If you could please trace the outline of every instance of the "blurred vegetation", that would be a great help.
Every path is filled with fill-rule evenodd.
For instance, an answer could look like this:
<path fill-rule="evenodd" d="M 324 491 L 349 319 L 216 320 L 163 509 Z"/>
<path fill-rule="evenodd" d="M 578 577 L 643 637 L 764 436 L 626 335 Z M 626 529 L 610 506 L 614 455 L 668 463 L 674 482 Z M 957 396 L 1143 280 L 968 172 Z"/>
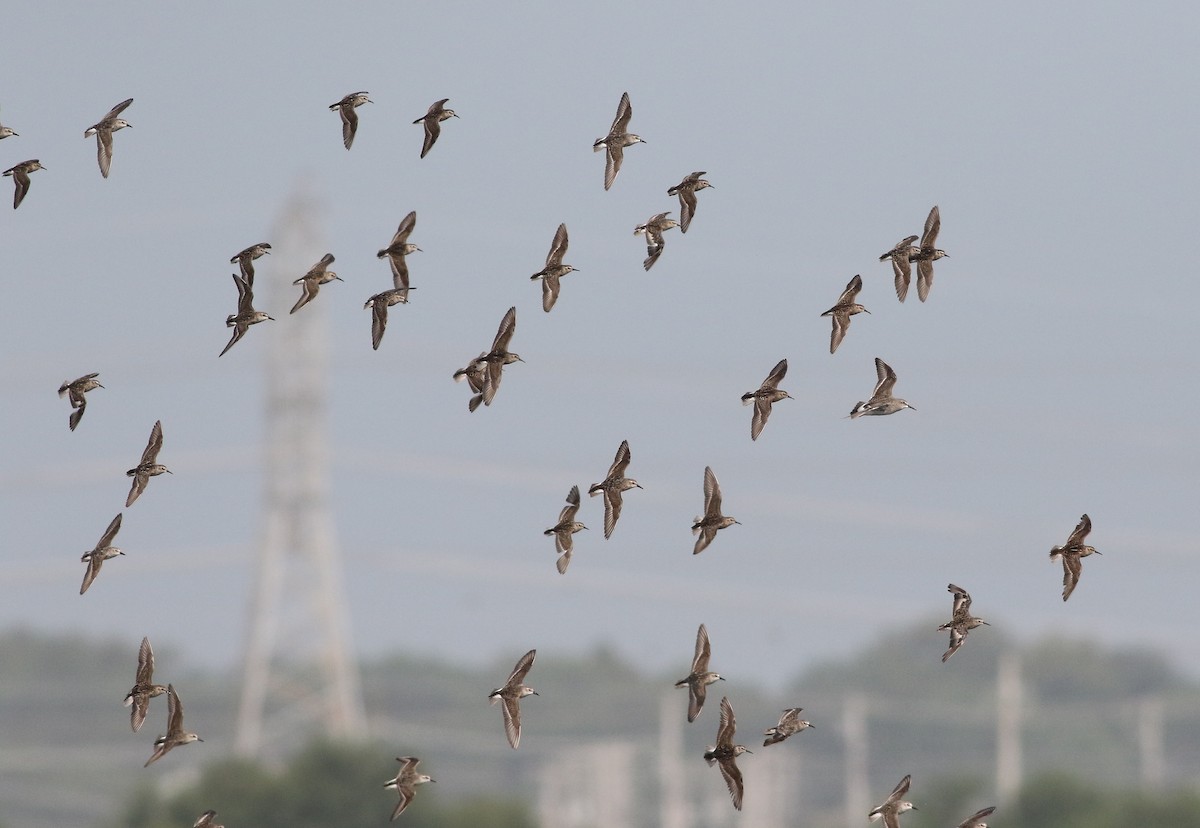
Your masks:
<path fill-rule="evenodd" d="M 318 740 L 309 744 L 280 769 L 272 771 L 255 762 L 233 759 L 209 764 L 196 784 L 167 797 L 161 796 L 149 782 L 136 788 L 108 828 L 177 828 L 190 825 L 207 809 L 217 810 L 220 824 L 261 828 L 375 828 L 387 824 L 398 797 L 383 786 L 399 768 L 395 760 L 380 748 Z M 468 797 L 450 804 L 440 804 L 436 784 L 423 785 L 400 819 L 405 828 L 471 828 L 485 824 L 493 828 L 536 828 L 536 820 L 524 802 L 495 797 Z"/>
<path fill-rule="evenodd" d="M 1033 828 L 1147 828 L 1154 826 L 1177 828 L 1200 828 L 1200 796 L 1195 791 L 1179 789 L 1159 794 L 1095 785 L 1079 777 L 1060 772 L 1056 772 L 1038 777 L 1023 787 L 1015 803 L 1005 809 L 1003 823 L 996 819 L 997 825 L 1017 825 Z"/>

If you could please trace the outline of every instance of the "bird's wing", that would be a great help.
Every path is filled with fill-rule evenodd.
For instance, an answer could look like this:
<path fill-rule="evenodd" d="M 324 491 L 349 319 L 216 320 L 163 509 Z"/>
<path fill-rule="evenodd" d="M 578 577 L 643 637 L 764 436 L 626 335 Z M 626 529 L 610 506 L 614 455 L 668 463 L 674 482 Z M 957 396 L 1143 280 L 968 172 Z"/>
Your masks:
<path fill-rule="evenodd" d="M 519 746 L 521 731 L 519 700 L 513 698 L 502 698 L 503 715 L 506 734 L 510 746 L 515 749 Z"/>
<path fill-rule="evenodd" d="M 711 645 L 705 624 L 701 624 L 698 629 L 694 652 L 694 656 L 692 664 L 692 673 L 702 673 L 707 672 L 711 654 Z"/>
<path fill-rule="evenodd" d="M 606 152 L 606 163 L 604 185 L 606 191 L 610 189 L 623 163 L 623 148 L 620 144 L 610 140 L 605 146 Z"/>
<path fill-rule="evenodd" d="M 780 360 L 775 366 L 762 384 L 762 388 L 771 389 L 775 389 L 784 378 L 788 369 L 787 358 Z"/>
<path fill-rule="evenodd" d="M 754 399 L 754 409 L 752 417 L 751 432 L 752 440 L 756 440 L 761 433 L 771 413 L 773 404 L 768 398 L 762 397 L 758 397 Z"/>
<path fill-rule="evenodd" d="M 842 303 L 852 304 L 857 295 L 862 290 L 862 281 L 861 274 L 854 276 L 847 285 L 840 297 L 837 304 L 844 304 Z"/>
<path fill-rule="evenodd" d="M 628 93 L 624 92 L 619 103 L 614 120 L 610 129 L 610 134 L 618 134 L 625 133 L 632 115 L 632 110 Z"/>
<path fill-rule="evenodd" d="M 542 304 L 544 312 L 550 312 L 554 306 L 560 293 L 561 285 L 559 276 L 547 274 L 542 281 Z"/>
<path fill-rule="evenodd" d="M 532 649 L 522 656 L 516 664 L 506 684 L 509 686 L 522 683 L 532 667 L 536 656 L 536 649 Z"/>
<path fill-rule="evenodd" d="M 355 108 L 347 103 L 343 103 L 338 108 L 342 123 L 343 140 L 345 148 L 349 150 L 351 147 L 355 137 L 358 124 L 358 117 Z"/>
<path fill-rule="evenodd" d="M 717 736 L 717 746 L 732 747 L 736 724 L 733 711 L 727 697 L 722 697 L 720 705 L 720 714 L 718 731 Z"/>
<path fill-rule="evenodd" d="M 390 245 L 394 246 L 405 242 L 415 227 L 416 217 L 415 209 L 405 216 L 400 223 Z"/>
<path fill-rule="evenodd" d="M 603 491 L 605 506 L 604 534 L 606 539 L 610 537 L 620 516 L 622 507 L 622 496 L 621 492 L 613 489 L 605 488 Z"/>
<path fill-rule="evenodd" d="M 424 131 L 424 140 L 420 157 L 424 158 L 428 153 L 437 140 L 440 134 L 440 123 L 436 117 L 431 117 L 427 116 L 423 119 Z"/>
<path fill-rule="evenodd" d="M 741 773 L 733 757 L 718 762 L 719 770 L 727 785 L 735 809 L 740 811 L 742 807 L 744 786 Z"/>
<path fill-rule="evenodd" d="M 608 476 L 609 479 L 613 478 L 624 477 L 627 468 L 631 460 L 631 454 L 628 441 L 624 439 L 617 451 L 613 462 L 609 469 Z"/>
<path fill-rule="evenodd" d="M 565 223 L 561 223 L 558 227 L 552 241 L 552 243 L 546 258 L 546 267 L 548 267 L 560 265 L 568 247 L 568 232 Z"/>
<path fill-rule="evenodd" d="M 130 98 L 114 106 L 104 117 L 101 122 L 117 118 L 127 107 L 131 105 L 134 99 Z"/>
<path fill-rule="evenodd" d="M 935 205 L 931 210 L 924 225 L 924 230 L 921 239 L 921 248 L 933 247 L 940 229 L 940 214 L 939 207 Z"/>
<path fill-rule="evenodd" d="M 721 490 L 715 474 L 710 467 L 706 467 L 704 475 L 705 515 L 709 517 L 719 516 L 721 512 L 722 498 Z"/>
<path fill-rule="evenodd" d="M 112 520 L 101 537 L 96 548 L 103 548 L 109 546 L 121 527 L 123 513 L 119 513 Z"/>
<path fill-rule="evenodd" d="M 500 324 L 494 340 L 492 350 L 495 351 L 507 350 L 508 346 L 515 331 L 516 319 L 516 309 L 514 305 L 507 311 Z"/>
<path fill-rule="evenodd" d="M 97 156 L 100 170 L 104 178 L 108 178 L 112 159 L 112 133 L 111 129 L 100 129 L 96 131 L 97 145 Z"/>
<path fill-rule="evenodd" d="M 1081 517 L 1079 522 L 1071 534 L 1067 541 L 1067 547 L 1082 544 L 1091 530 L 1092 526 L 1090 518 L 1085 512 Z"/>
<path fill-rule="evenodd" d="M 681 232 L 686 233 L 693 217 L 697 204 L 697 198 L 694 190 L 690 188 L 679 189 L 678 196 L 680 204 L 681 217 L 680 226 Z"/>
<path fill-rule="evenodd" d="M 156 421 L 152 429 L 148 443 L 142 455 L 141 463 L 154 463 L 161 449 L 163 440 L 163 435 L 161 421 Z"/>

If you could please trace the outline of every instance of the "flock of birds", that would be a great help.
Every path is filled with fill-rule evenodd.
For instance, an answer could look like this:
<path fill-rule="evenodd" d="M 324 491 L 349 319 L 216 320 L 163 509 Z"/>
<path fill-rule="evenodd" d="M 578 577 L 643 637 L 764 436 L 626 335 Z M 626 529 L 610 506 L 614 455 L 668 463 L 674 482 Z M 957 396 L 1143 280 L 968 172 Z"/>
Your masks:
<path fill-rule="evenodd" d="M 174 686 L 153 683 L 154 655 L 148 638 L 141 640 L 134 686 L 125 697 L 134 733 L 142 727 L 152 698 L 167 694 L 167 732 L 156 739 L 147 767 L 176 747 L 203 739 L 184 729 L 182 704 Z M 916 263 L 918 298 L 926 302 L 935 276 L 932 263 L 948 255 L 936 246 L 941 223 L 939 207 L 931 208 L 921 235 L 910 235 L 878 258 L 892 263 L 896 296 L 904 302 Z M 516 306 L 505 313 L 490 347 L 453 374 L 454 381 L 466 381 L 472 392 L 468 410 L 491 405 L 501 384 L 504 367 L 523 359 L 509 349 L 516 327 Z M 391 242 L 376 255 L 389 261 L 394 287 L 371 296 L 364 306 L 372 310 L 372 348 L 380 348 L 391 306 L 408 303 L 410 288 L 407 256 L 422 249 L 409 241 L 417 221 L 415 210 L 403 217 Z M 633 231 L 645 237 L 648 251 L 642 266 L 648 271 L 664 252 L 664 233 L 676 227 L 686 234 L 697 211 L 697 192 L 712 186 L 699 170 L 666 191 L 679 200 L 680 220 L 670 219 L 670 211 L 657 213 Z M 244 249 L 229 260 L 240 269 L 233 277 L 238 295 L 237 312 L 226 317 L 233 334 L 220 355 L 224 355 L 254 325 L 274 318 L 253 308 L 254 261 L 272 250 L 264 241 Z M 735 742 L 736 719 L 728 697 L 722 697 L 716 741 L 703 758 L 718 767 L 737 810 L 742 807 L 745 786 L 736 759 L 750 750 Z M 507 741 L 515 750 L 521 741 L 521 699 L 538 693 L 524 682 L 534 664 L 536 649 L 520 657 L 505 683 L 488 695 L 492 703 L 500 702 Z M 632 457 L 628 441 L 622 441 L 604 478 L 589 488 L 589 495 L 604 497 L 604 538 L 610 538 L 620 517 L 624 493 L 642 485 L 626 475 Z M 608 133 L 594 142 L 593 151 L 605 151 L 604 189 L 610 189 L 622 167 L 625 149 L 645 140 L 627 130 L 633 113 L 628 93 L 624 93 Z M 739 522 L 722 512 L 722 494 L 715 472 L 706 466 L 703 481 L 703 513 L 693 522 L 694 555 L 706 550 L 721 530 Z M 690 674 L 675 685 L 689 689 L 687 720 L 694 723 L 704 707 L 707 686 L 725 678 L 709 669 L 711 646 L 705 625 L 699 626 Z M 563 262 L 569 242 L 566 224 L 558 225 L 542 269 L 530 277 L 542 282 L 542 308 L 549 313 L 558 301 L 563 277 L 577 269 Z M 1086 513 L 1063 545 L 1052 547 L 1051 559 L 1061 559 L 1064 572 L 1062 599 L 1066 602 L 1079 582 L 1082 558 L 1099 552 L 1085 543 L 1092 524 Z M 758 440 L 776 402 L 792 397 L 779 387 L 788 372 L 785 358 L 774 367 L 758 389 L 742 395 L 743 404 L 753 406 L 750 439 Z M 576 519 L 582 502 L 578 485 L 570 488 L 556 524 L 543 533 L 554 538 L 558 573 L 566 574 L 573 552 L 573 535 L 588 527 Z M 913 406 L 893 395 L 897 373 L 881 359 L 875 358 L 877 381 L 870 399 L 855 404 L 848 417 L 889 415 Z M 953 601 L 951 619 L 937 628 L 951 635 L 943 663 L 962 647 L 970 631 L 989 622 L 971 614 L 971 596 L 965 589 L 949 583 Z M 163 441 L 162 422 L 155 422 L 139 463 L 126 473 L 133 480 L 124 506 L 131 507 L 154 477 L 171 471 L 157 460 Z M 99 172 L 108 178 L 113 154 L 113 133 L 132 125 L 120 117 L 134 100 L 121 101 L 84 133 L 96 137 Z M 847 335 L 852 315 L 870 312 L 855 301 L 864 284 L 858 274 L 847 285 L 835 305 L 821 315 L 832 318 L 831 355 Z M 87 565 L 80 594 L 92 585 L 105 561 L 125 553 L 111 544 L 121 527 L 123 513 L 116 514 L 93 549 L 81 556 Z M 419 758 L 401 756 L 399 772 L 384 786 L 399 794 L 391 819 L 397 819 L 412 800 L 416 786 L 435 780 L 417 771 Z M 317 298 L 321 286 L 341 278 L 329 268 L 335 256 L 327 254 L 295 282 L 303 291 L 289 313 L 295 313 Z M 62 384 L 58 394 L 70 401 L 69 429 L 75 431 L 86 410 L 88 393 L 102 387 L 96 372 Z M 886 828 L 898 828 L 898 815 L 916 807 L 906 799 L 912 777 L 906 775 L 883 803 L 869 813 L 870 821 L 882 819 Z M 344 148 L 351 149 L 360 122 L 356 109 L 370 101 L 367 92 L 353 92 L 329 107 L 340 115 Z M 413 123 L 425 127 L 420 157 L 428 155 L 440 136 L 442 122 L 459 116 L 441 99 Z M 812 726 L 796 707 L 784 710 L 777 724 L 764 731 L 764 747 L 774 745 Z M 3 172 L 15 181 L 14 210 L 29 193 L 30 173 L 45 168 L 33 158 Z M 989 806 L 968 817 L 958 828 L 987 828 L 984 819 L 995 810 Z M 194 825 L 198 828 L 212 825 L 216 814 L 207 810 Z M 0 140 L 19 134 L 0 124 Z"/>

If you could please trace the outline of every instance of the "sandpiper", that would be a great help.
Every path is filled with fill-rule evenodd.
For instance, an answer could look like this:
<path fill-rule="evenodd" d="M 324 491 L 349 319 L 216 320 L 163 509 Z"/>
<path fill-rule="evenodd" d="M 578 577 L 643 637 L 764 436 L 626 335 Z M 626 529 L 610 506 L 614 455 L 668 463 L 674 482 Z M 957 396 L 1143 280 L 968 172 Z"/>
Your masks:
<path fill-rule="evenodd" d="M 560 290 L 560 279 L 571 272 L 577 272 L 573 266 L 562 264 L 562 259 L 566 252 L 569 243 L 567 229 L 565 224 L 560 224 L 556 232 L 546 259 L 545 268 L 531 276 L 531 280 L 542 280 L 543 306 L 544 312 L 549 312 L 557 300 Z"/>
<path fill-rule="evenodd" d="M 879 256 L 879 262 L 891 260 L 893 268 L 895 292 L 900 302 L 905 300 L 911 279 L 911 255 L 921 252 L 919 248 L 912 245 L 919 238 L 915 235 L 907 237 L 899 242 L 890 250 Z"/>
<path fill-rule="evenodd" d="M 733 711 L 727 697 L 723 697 L 720 704 L 720 719 L 715 746 L 710 746 L 703 756 L 710 766 L 716 762 L 729 790 L 735 809 L 741 811 L 743 798 L 743 781 L 740 771 L 736 765 L 736 758 L 743 753 L 753 753 L 743 745 L 734 744 L 734 738 L 736 723 Z"/>
<path fill-rule="evenodd" d="M 1064 546 L 1054 546 L 1050 552 L 1051 561 L 1061 555 L 1064 572 L 1062 597 L 1064 602 L 1068 599 L 1076 587 L 1082 572 L 1082 558 L 1092 554 L 1102 554 L 1093 547 L 1083 543 L 1093 526 L 1089 517 L 1085 512 L 1074 530 L 1068 538 Z"/>
<path fill-rule="evenodd" d="M 388 247 L 378 251 L 377 258 L 382 259 L 387 258 L 391 267 L 395 289 L 409 290 L 409 274 L 405 256 L 414 252 L 422 252 L 418 246 L 407 241 L 415 226 L 417 216 L 415 211 L 410 211 L 401 221 Z"/>
<path fill-rule="evenodd" d="M 65 395 L 69 395 L 69 401 L 73 410 L 69 418 L 69 427 L 71 431 L 75 430 L 83 415 L 87 404 L 85 394 L 93 389 L 105 387 L 96 380 L 98 373 L 92 373 L 71 381 L 65 381 L 58 390 L 58 394 L 61 399 Z"/>
<path fill-rule="evenodd" d="M 983 820 L 995 811 L 995 806 L 991 806 L 978 811 L 959 824 L 956 828 L 988 828 L 987 823 Z"/>
<path fill-rule="evenodd" d="M 469 403 L 469 410 L 474 411 L 481 402 L 489 407 L 501 382 L 504 366 L 517 361 L 523 361 L 520 356 L 507 350 L 515 330 L 516 318 L 515 305 L 507 311 L 499 326 L 490 351 L 483 354 L 465 368 L 453 374 L 456 382 L 465 378 L 478 377 L 480 368 L 484 369 L 482 382 L 472 381 L 469 385 L 478 393 Z"/>
<path fill-rule="evenodd" d="M 438 139 L 441 130 L 440 123 L 452 117 L 459 117 L 453 110 L 444 107 L 449 99 L 445 98 L 438 101 L 431 105 L 426 115 L 413 121 L 413 124 L 424 124 L 424 140 L 420 157 L 424 158 Z"/>
<path fill-rule="evenodd" d="M 389 307 L 398 304 L 408 304 L 408 292 L 412 289 L 409 284 L 409 273 L 406 260 L 406 255 L 422 250 L 416 245 L 406 241 L 415 226 L 416 212 L 411 210 L 402 220 L 389 246 L 377 252 L 377 258 L 388 258 L 393 276 L 393 288 L 371 296 L 364 305 L 364 308 L 372 308 L 372 348 L 378 351 L 387 323 Z"/>
<path fill-rule="evenodd" d="M 31 159 L 20 163 L 3 172 L 2 176 L 12 176 L 15 186 L 13 208 L 17 209 L 24 199 L 30 187 L 29 174 L 35 171 L 45 169 L 38 159 Z"/>
<path fill-rule="evenodd" d="M 533 665 L 536 655 L 536 648 L 528 652 L 519 659 L 504 686 L 493 690 L 488 697 L 492 705 L 501 701 L 506 734 L 510 746 L 515 749 L 519 746 L 521 735 L 520 699 L 531 694 L 539 695 L 534 689 L 522 683 Z"/>
<path fill-rule="evenodd" d="M 721 512 L 722 495 L 719 484 L 711 467 L 706 466 L 704 474 L 704 514 L 695 518 L 692 527 L 693 534 L 698 536 L 694 546 L 693 555 L 699 554 L 712 542 L 718 531 L 739 522 L 732 517 L 724 516 Z"/>
<path fill-rule="evenodd" d="M 794 399 L 786 392 L 781 390 L 777 387 L 787 373 L 788 365 L 786 358 L 780 360 L 771 371 L 757 391 L 744 393 L 741 398 L 743 405 L 754 404 L 754 411 L 752 416 L 751 433 L 752 440 L 756 440 L 761 433 L 771 413 L 773 404 L 783 399 Z"/>
<path fill-rule="evenodd" d="M 250 326 L 266 320 L 274 321 L 274 318 L 261 311 L 256 311 L 253 307 L 253 288 L 246 279 L 236 274 L 231 274 L 239 294 L 237 313 L 228 316 L 226 321 L 227 327 L 233 327 L 234 331 L 228 343 L 218 356 L 222 356 L 242 338 Z"/>
<path fill-rule="evenodd" d="M 763 743 L 764 747 L 776 744 L 805 729 L 815 727 L 810 722 L 799 718 L 802 708 L 788 708 L 783 711 L 776 725 L 763 732 L 766 737 Z"/>
<path fill-rule="evenodd" d="M 946 589 L 954 596 L 953 602 L 952 617 L 950 621 L 939 626 L 938 631 L 950 631 L 950 641 L 949 648 L 941 657 L 944 664 L 962 645 L 969 631 L 981 625 L 991 625 L 983 619 L 970 615 L 971 597 L 964 589 L 951 583 Z"/>
<path fill-rule="evenodd" d="M 153 683 L 153 673 L 155 665 L 154 656 L 148 637 L 144 637 L 139 648 L 138 663 L 135 679 L 135 683 L 124 699 L 124 706 L 131 707 L 130 720 L 132 731 L 138 732 L 146 719 L 150 699 L 165 693 L 167 687 Z"/>
<path fill-rule="evenodd" d="M 906 775 L 897 785 L 885 801 L 871 811 L 868 815 L 871 822 L 875 822 L 882 818 L 886 828 L 899 828 L 898 815 L 907 811 L 917 809 L 912 803 L 901 799 L 908 793 L 912 775 Z"/>
<path fill-rule="evenodd" d="M 303 293 L 289 313 L 293 314 L 298 310 L 317 296 L 320 286 L 334 280 L 344 281 L 335 272 L 328 270 L 328 266 L 334 261 L 334 256 L 328 253 L 303 276 L 293 282 L 294 285 L 303 284 Z"/>
<path fill-rule="evenodd" d="M 862 280 L 861 275 L 857 275 L 847 284 L 845 289 L 834 306 L 820 315 L 832 317 L 832 329 L 830 349 L 831 354 L 835 353 L 849 328 L 851 316 L 863 312 L 870 313 L 863 305 L 856 303 L 855 299 L 862 288 Z"/>
<path fill-rule="evenodd" d="M 415 771 L 421 759 L 414 757 L 397 757 L 396 761 L 400 762 L 401 766 L 396 776 L 384 785 L 385 789 L 395 789 L 399 796 L 399 800 L 393 811 L 390 820 L 395 821 L 411 802 L 415 794 L 415 786 L 429 782 L 437 782 L 428 775 L 419 774 Z"/>
<path fill-rule="evenodd" d="M 455 372 L 452 377 L 457 383 L 466 380 L 474 395 L 469 402 L 469 411 L 473 412 L 483 401 L 483 391 L 487 381 L 487 364 L 486 360 L 487 352 L 481 352 L 478 357 L 469 362 L 467 366 Z"/>
<path fill-rule="evenodd" d="M 605 191 L 609 190 L 622 166 L 624 148 L 645 141 L 640 136 L 626 132 L 632 113 L 629 96 L 626 91 L 622 96 L 608 134 L 594 142 L 593 151 L 597 152 L 604 148 L 606 152 L 606 164 L 604 184 Z"/>
<path fill-rule="evenodd" d="M 368 97 L 369 92 L 361 91 L 348 94 L 336 103 L 329 105 L 329 110 L 338 112 L 342 121 L 343 142 L 346 149 L 350 149 L 354 140 L 358 125 L 357 107 L 365 103 L 373 103 Z"/>
<path fill-rule="evenodd" d="M 675 688 L 687 687 L 689 692 L 688 721 L 693 722 L 700 713 L 705 702 L 707 686 L 725 678 L 717 673 L 707 670 L 711 654 L 711 647 L 705 625 L 701 624 L 698 629 L 691 671 L 688 676 L 675 683 Z"/>
<path fill-rule="evenodd" d="M 555 539 L 555 549 L 561 556 L 556 563 L 557 570 L 561 574 L 565 574 L 569 565 L 573 550 L 573 534 L 586 529 L 585 525 L 575 519 L 577 513 L 580 506 L 580 492 L 578 486 L 573 486 L 566 497 L 567 505 L 562 508 L 556 525 L 544 531 L 544 535 L 553 535 Z"/>
<path fill-rule="evenodd" d="M 193 828 L 225 828 L 225 826 L 215 824 L 215 818 L 218 814 L 213 810 L 206 810 L 194 823 Z"/>
<path fill-rule="evenodd" d="M 241 251 L 230 259 L 230 264 L 239 263 L 240 273 L 249 286 L 253 287 L 255 271 L 253 265 L 253 261 L 270 252 L 271 247 L 269 243 L 263 242 L 251 246 Z"/>
<path fill-rule="evenodd" d="M 121 527 L 123 514 L 119 513 L 108 526 L 93 550 L 84 553 L 81 557 L 81 562 L 86 562 L 88 566 L 83 579 L 80 591 L 80 595 L 84 594 L 97 576 L 105 560 L 125 553 L 120 549 L 110 545 Z"/>
<path fill-rule="evenodd" d="M 892 368 L 877 357 L 875 361 L 877 376 L 877 384 L 869 401 L 857 403 L 849 414 L 850 419 L 862 416 L 879 416 L 892 414 L 905 408 L 916 410 L 904 400 L 892 396 L 892 390 L 897 380 L 896 375 Z"/>
<path fill-rule="evenodd" d="M 173 685 L 169 684 L 167 688 L 168 704 L 168 724 L 167 733 L 158 737 L 154 744 L 155 750 L 143 767 L 148 766 L 159 759 L 176 746 L 198 741 L 203 741 L 197 734 L 183 731 L 183 711 L 181 703 Z"/>
<path fill-rule="evenodd" d="M 663 235 L 665 231 L 680 226 L 678 221 L 668 218 L 670 211 L 653 215 L 645 224 L 635 226 L 634 235 L 644 235 L 647 242 L 647 256 L 642 265 L 647 272 L 662 254 L 665 244 Z"/>
<path fill-rule="evenodd" d="M 933 280 L 933 262 L 948 255 L 945 251 L 936 248 L 936 239 L 940 229 L 940 212 L 936 205 L 931 209 L 924 226 L 919 249 L 909 255 L 910 260 L 917 263 L 918 273 L 918 298 L 923 302 L 927 299 Z"/>
<path fill-rule="evenodd" d="M 703 171 L 696 171 L 687 176 L 678 184 L 666 191 L 669 196 L 678 196 L 680 207 L 680 228 L 682 233 L 686 233 L 696 210 L 697 202 L 696 191 L 712 187 L 711 183 L 700 178 L 707 173 Z"/>
<path fill-rule="evenodd" d="M 19 134 L 14 131 L 10 128 L 0 123 L 0 139 L 6 138 L 12 136 L 19 136 Z"/>
<path fill-rule="evenodd" d="M 606 539 L 610 537 L 621 514 L 622 502 L 622 492 L 635 487 L 643 488 L 636 480 L 624 476 L 631 459 L 628 441 L 624 440 L 620 445 L 604 480 L 589 487 L 589 496 L 603 495 L 605 507 L 604 535 Z"/>
<path fill-rule="evenodd" d="M 126 508 L 130 507 L 138 498 L 147 487 L 150 477 L 157 476 L 163 473 L 173 473 L 164 465 L 157 463 L 157 457 L 162 447 L 163 435 L 161 421 L 157 421 L 152 428 L 149 440 L 142 454 L 139 464 L 126 472 L 127 476 L 132 477 L 133 481 L 126 502 Z"/>
<path fill-rule="evenodd" d="M 112 159 L 112 136 L 113 132 L 132 125 L 118 116 L 133 102 L 133 98 L 129 98 L 113 107 L 101 120 L 87 129 L 84 134 L 85 137 L 97 136 L 97 155 L 100 170 L 104 178 L 108 178 Z"/>

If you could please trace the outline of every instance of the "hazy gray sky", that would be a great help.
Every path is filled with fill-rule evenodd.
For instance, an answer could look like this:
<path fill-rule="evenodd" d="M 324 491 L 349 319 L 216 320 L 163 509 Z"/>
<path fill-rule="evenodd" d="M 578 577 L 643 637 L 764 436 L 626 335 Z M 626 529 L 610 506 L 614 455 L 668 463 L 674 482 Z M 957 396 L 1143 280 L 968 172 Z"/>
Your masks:
<path fill-rule="evenodd" d="M 334 252 L 341 277 L 315 300 L 330 317 L 332 494 L 359 651 L 411 648 L 474 662 L 527 650 L 571 652 L 606 641 L 647 668 L 686 668 L 698 622 L 708 623 L 717 670 L 779 685 L 808 663 L 917 617 L 949 614 L 948 580 L 972 591 L 975 611 L 1021 636 L 1083 632 L 1109 641 L 1169 648 L 1185 667 L 1198 661 L 1195 627 L 1197 448 L 1194 326 L 1197 114 L 1196 9 L 1187 4 L 1041 3 L 692 4 L 671 1 L 590 5 L 336 4 L 303 15 L 270 3 L 181 5 L 164 14 L 127 2 L 62 5 L 50 23 L 35 3 L 9 10 L 0 119 L 21 134 L 0 142 L 0 169 L 36 156 L 45 164 L 20 210 L 0 209 L 2 365 L 3 623 L 100 632 L 177 644 L 202 662 L 229 663 L 239 656 L 260 515 L 264 356 L 300 289 L 269 258 L 259 267 L 259 307 L 274 314 L 218 362 L 235 302 L 228 257 L 270 234 L 290 194 L 304 188 L 322 202 L 320 252 Z M 570 487 L 601 480 L 621 439 L 630 440 L 636 489 L 611 540 L 603 541 L 600 499 L 585 500 L 572 570 L 560 578 L 547 528 Z M 164 423 L 163 461 L 171 467 L 127 513 L 119 542 L 126 551 L 81 599 L 79 560 L 124 502 L 127 479 L 156 418 Z M 920 227 L 931 205 L 941 205 L 943 259 L 928 303 L 897 303 L 881 253 Z M 381 350 L 371 351 L 366 297 L 390 286 L 387 265 L 374 259 L 406 212 L 416 209 L 413 304 L 394 308 Z M 518 306 L 517 353 L 494 405 L 471 415 L 451 373 L 488 344 L 505 309 Z M 711 180 L 687 236 L 670 231 L 663 256 L 648 275 L 634 225 L 677 204 L 665 190 L 695 169 Z M 690 533 L 706 464 L 717 472 L 735 525 L 695 558 Z M 631 94 L 636 145 L 610 192 L 591 142 L 607 131 L 622 91 Z M 1046 559 L 1087 511 L 1097 548 L 1070 603 L 1060 601 L 1061 568 Z M 786 356 L 789 392 L 756 444 L 739 400 Z M 533 282 L 559 221 L 569 225 L 571 274 L 549 316 Z M 917 407 L 886 418 L 843 419 L 873 387 L 876 355 L 899 373 L 896 392 Z M 109 179 L 101 179 L 85 128 L 130 95 Z M 824 312 L 857 272 L 866 307 L 833 357 Z M 73 435 L 57 384 L 93 370 L 104 382 Z M 350 153 L 328 105 L 356 89 L 372 94 Z M 443 96 L 459 114 L 425 160 L 415 119 Z M 931 629 L 930 658 L 945 644 Z"/>

